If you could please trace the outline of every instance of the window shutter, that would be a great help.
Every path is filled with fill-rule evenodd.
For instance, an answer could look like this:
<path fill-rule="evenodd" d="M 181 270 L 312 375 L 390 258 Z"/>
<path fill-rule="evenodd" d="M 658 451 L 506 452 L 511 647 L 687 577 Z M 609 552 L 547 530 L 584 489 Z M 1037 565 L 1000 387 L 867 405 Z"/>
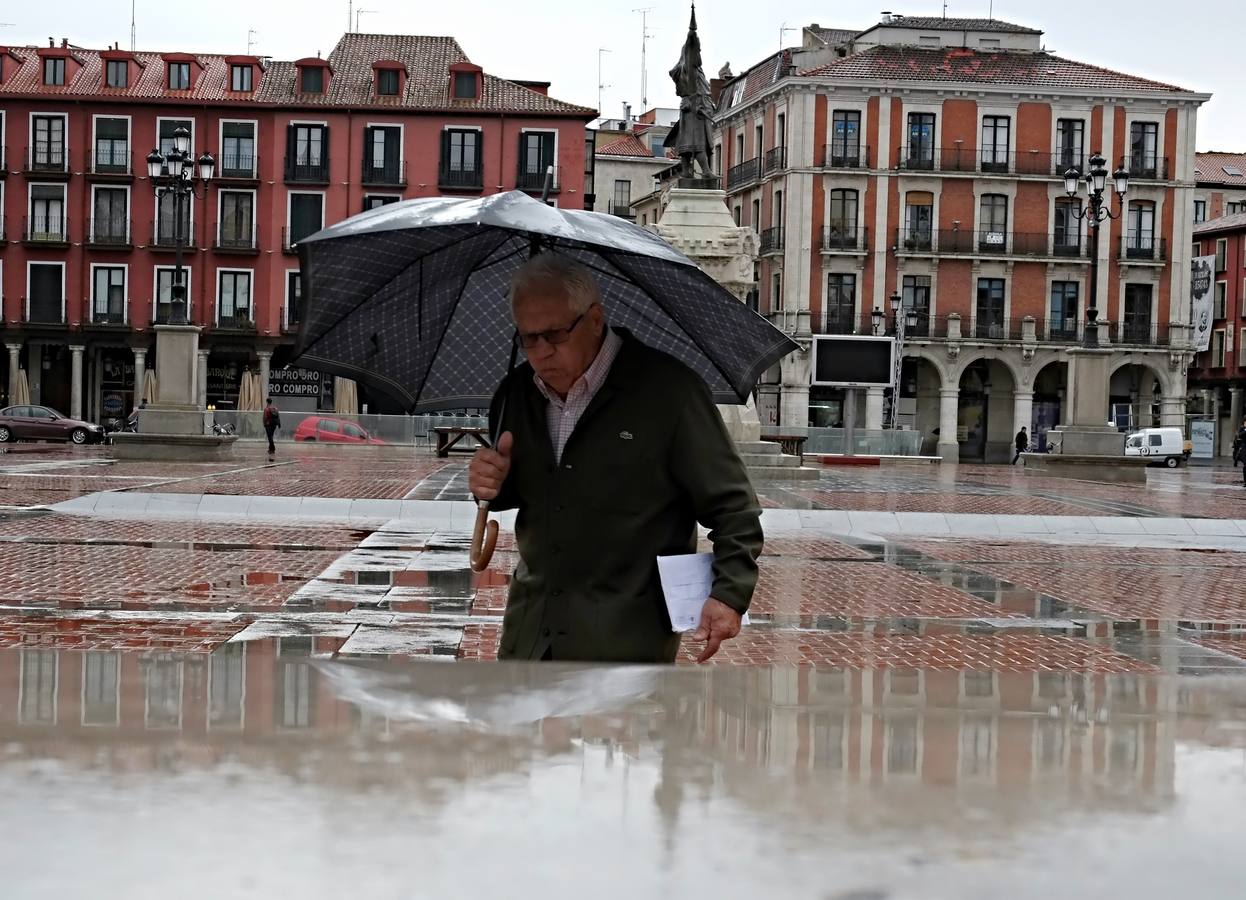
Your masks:
<path fill-rule="evenodd" d="M 443 129 L 441 136 L 440 167 L 440 171 L 443 175 L 450 171 L 450 148 L 451 134 L 449 129 Z"/>
<path fill-rule="evenodd" d="M 330 149 L 329 140 L 329 127 L 326 125 L 321 127 L 322 135 L 322 151 L 321 158 L 323 169 L 327 177 L 329 169 L 330 161 L 330 157 L 329 153 Z"/>
<path fill-rule="evenodd" d="M 294 124 L 287 124 L 287 131 L 286 162 L 286 174 L 288 178 L 293 174 L 296 163 L 296 155 L 297 151 L 296 140 L 296 130 Z"/>

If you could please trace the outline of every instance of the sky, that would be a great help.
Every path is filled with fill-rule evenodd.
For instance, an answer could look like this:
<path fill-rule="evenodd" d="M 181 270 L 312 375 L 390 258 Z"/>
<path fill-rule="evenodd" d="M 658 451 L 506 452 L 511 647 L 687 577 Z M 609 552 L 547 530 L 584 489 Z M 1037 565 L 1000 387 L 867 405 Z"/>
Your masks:
<path fill-rule="evenodd" d="M 354 0 L 360 31 L 455 36 L 471 60 L 496 76 L 551 81 L 552 96 L 597 108 L 600 82 L 601 109 L 610 117 L 620 117 L 624 101 L 642 111 L 642 4 L 652 4 L 647 16 L 648 106 L 677 106 L 677 99 L 666 73 L 676 60 L 687 29 L 688 3 L 668 0 L 459 0 Z M 1158 0 L 1043 0 L 994 0 L 995 18 L 1042 29 L 1046 48 L 1057 54 L 1215 95 L 1200 111 L 1197 149 L 1246 152 L 1246 116 L 1232 94 L 1246 12 L 1240 0 L 1188 0 L 1178 8 Z M 348 24 L 348 0 L 215 0 L 210 4 L 184 4 L 171 16 L 165 2 L 135 0 L 139 50 L 246 53 L 250 30 L 253 53 L 291 60 L 321 52 L 327 56 Z M 728 61 L 736 73 L 779 49 L 781 33 L 785 45 L 799 44 L 801 27 L 816 22 L 825 27 L 863 28 L 877 22 L 882 8 L 908 15 L 940 15 L 942 0 L 842 0 L 819 3 L 795 0 L 757 4 L 756 0 L 702 0 L 697 12 L 706 71 L 711 78 Z M 50 6 L 12 0 L 0 7 L 0 44 L 45 44 L 49 36 L 87 47 L 130 44 L 131 0 L 65 0 Z M 992 0 L 950 0 L 947 15 L 985 18 L 991 11 Z"/>

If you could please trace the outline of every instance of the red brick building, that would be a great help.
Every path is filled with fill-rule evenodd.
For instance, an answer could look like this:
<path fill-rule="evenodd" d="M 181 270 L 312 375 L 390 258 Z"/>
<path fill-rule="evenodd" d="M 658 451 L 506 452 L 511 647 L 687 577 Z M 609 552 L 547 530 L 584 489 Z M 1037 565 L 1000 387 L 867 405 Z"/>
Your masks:
<path fill-rule="evenodd" d="M 1194 221 L 1196 225 L 1205 221 L 1246 212 L 1246 153 L 1203 152 L 1195 155 L 1196 187 L 1194 195 Z"/>
<path fill-rule="evenodd" d="M 203 328 L 198 385 L 200 402 L 231 403 L 243 368 L 255 367 L 266 383 L 270 367 L 288 363 L 299 316 L 298 258 L 294 246 L 301 237 L 370 207 L 406 198 L 448 195 L 471 197 L 514 189 L 541 191 L 547 165 L 556 166 L 554 203 L 585 207 L 585 127 L 596 112 L 548 97 L 548 83 L 507 80 L 482 71 L 450 37 L 346 34 L 330 55 L 283 62 L 248 56 L 91 50 L 62 45 L 0 48 L 0 337 L 8 352 L 0 369 L 0 406 L 18 369 L 26 371 L 33 401 L 96 420 L 128 410 L 155 349 L 151 326 L 168 316 L 173 274 L 174 214 L 171 204 L 158 209 L 144 159 L 153 147 L 168 151 L 176 127 L 190 130 L 193 155 L 209 152 L 217 159 L 216 179 L 195 198 L 183 218 L 190 320 Z"/>
<path fill-rule="evenodd" d="M 1198 256 L 1215 256 L 1213 271 L 1213 320 L 1210 348 L 1197 355 L 1188 373 L 1192 412 L 1212 416 L 1217 424 L 1217 455 L 1230 455 L 1232 439 L 1244 416 L 1243 391 L 1246 387 L 1246 211 L 1207 221 L 1194 227 L 1194 241 Z"/>

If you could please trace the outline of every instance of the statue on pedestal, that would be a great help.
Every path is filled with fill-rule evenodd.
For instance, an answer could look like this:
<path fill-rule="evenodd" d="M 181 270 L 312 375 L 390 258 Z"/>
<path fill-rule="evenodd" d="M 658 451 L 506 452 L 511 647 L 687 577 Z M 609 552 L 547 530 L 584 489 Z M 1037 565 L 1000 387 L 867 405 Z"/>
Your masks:
<path fill-rule="evenodd" d="M 701 52 L 693 3 L 688 34 L 678 62 L 669 74 L 676 86 L 676 91 L 681 99 L 679 121 L 666 137 L 663 147 L 675 149 L 682 161 L 682 177 L 713 179 L 709 156 L 711 147 L 714 109 L 710 94 L 710 86 L 702 67 Z"/>

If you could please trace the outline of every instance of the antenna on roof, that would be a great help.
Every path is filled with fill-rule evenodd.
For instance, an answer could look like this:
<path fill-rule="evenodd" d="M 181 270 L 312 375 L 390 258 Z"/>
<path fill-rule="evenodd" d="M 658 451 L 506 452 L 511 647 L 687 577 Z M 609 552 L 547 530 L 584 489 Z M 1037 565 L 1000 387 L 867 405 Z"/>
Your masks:
<path fill-rule="evenodd" d="M 642 16 L 642 38 L 641 71 L 642 109 L 648 109 L 647 92 L 647 40 L 652 36 L 647 29 L 647 13 L 656 9 L 653 7 L 632 9 L 633 14 L 639 12 Z"/>
<path fill-rule="evenodd" d="M 347 30 L 348 34 L 351 30 L 351 26 L 353 21 L 353 0 L 348 0 L 348 17 Z"/>
<path fill-rule="evenodd" d="M 780 30 L 779 51 L 782 53 L 785 33 L 795 31 L 799 31 L 800 29 L 793 27 L 787 27 L 784 21 L 781 25 Z"/>
<path fill-rule="evenodd" d="M 258 35 L 258 32 L 252 28 L 253 29 L 248 29 L 247 40 L 247 55 L 250 56 L 254 42 L 253 37 Z"/>
<path fill-rule="evenodd" d="M 373 14 L 378 11 L 368 9 L 364 9 L 355 10 L 355 31 L 359 32 L 359 19 L 362 14 Z"/>
<path fill-rule="evenodd" d="M 598 113 L 601 114 L 603 99 L 603 90 L 611 85 L 604 84 L 602 74 L 602 54 L 610 53 L 611 51 L 605 48 L 599 48 L 598 53 Z"/>
<path fill-rule="evenodd" d="M 132 53 L 136 51 L 136 0 L 132 0 L 131 19 L 131 43 L 130 50 Z"/>

